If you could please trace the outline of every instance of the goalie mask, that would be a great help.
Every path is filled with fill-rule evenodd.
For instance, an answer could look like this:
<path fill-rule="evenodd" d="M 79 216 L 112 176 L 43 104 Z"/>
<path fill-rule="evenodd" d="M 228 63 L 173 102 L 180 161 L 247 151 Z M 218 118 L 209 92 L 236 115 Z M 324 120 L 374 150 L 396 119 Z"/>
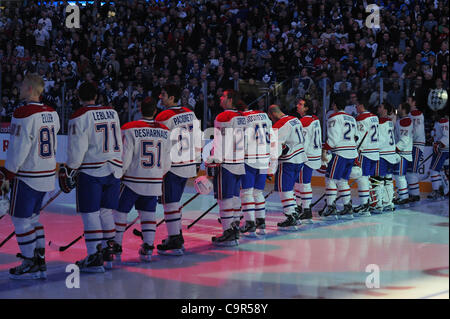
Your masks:
<path fill-rule="evenodd" d="M 205 176 L 201 176 L 197 178 L 196 178 L 194 182 L 194 186 L 197 192 L 201 194 L 209 194 L 213 189 L 213 185 L 209 179 Z"/>

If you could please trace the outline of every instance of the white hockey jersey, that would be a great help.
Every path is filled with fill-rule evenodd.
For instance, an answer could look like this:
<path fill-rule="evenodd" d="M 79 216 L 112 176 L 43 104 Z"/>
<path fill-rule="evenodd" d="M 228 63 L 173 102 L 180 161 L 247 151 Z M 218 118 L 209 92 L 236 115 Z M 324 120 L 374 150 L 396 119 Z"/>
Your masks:
<path fill-rule="evenodd" d="M 270 138 L 272 134 L 272 123 L 267 114 L 261 111 L 247 111 L 243 113 L 247 119 L 247 126 L 245 130 L 245 163 L 250 166 L 259 169 L 268 169 L 270 160 Z"/>
<path fill-rule="evenodd" d="M 419 148 L 422 152 L 424 151 L 425 143 L 425 133 L 424 120 L 424 116 L 422 112 L 418 110 L 413 110 L 409 115 L 409 116 L 412 120 L 413 124 L 413 146 Z"/>
<path fill-rule="evenodd" d="M 222 163 L 222 167 L 236 175 L 245 175 L 245 131 L 247 124 L 247 117 L 241 112 L 234 110 L 225 110 L 216 117 L 214 125 L 214 135 L 213 158 Z"/>
<path fill-rule="evenodd" d="M 82 172 L 91 176 L 98 177 L 103 177 L 112 174 L 117 178 L 122 178 L 122 143 L 119 118 L 117 112 L 113 109 L 109 107 L 103 107 L 99 105 L 88 105 L 81 108 L 74 112 L 69 121 L 68 130 L 68 150 L 67 165 L 73 169 L 78 169 Z"/>
<path fill-rule="evenodd" d="M 278 159 L 279 163 L 294 163 L 298 164 L 307 162 L 308 160 L 304 147 L 305 140 L 303 134 L 303 127 L 299 119 L 293 116 L 286 115 L 278 120 L 273 126 L 274 134 L 278 139 Z"/>
<path fill-rule="evenodd" d="M 447 118 L 443 118 L 436 122 L 435 121 L 434 130 L 434 141 L 442 143 L 445 146 L 440 150 L 447 152 L 449 151 L 449 121 Z"/>
<path fill-rule="evenodd" d="M 60 123 L 58 115 L 55 110 L 48 106 L 41 103 L 31 103 L 16 109 L 11 120 L 10 135 L 5 168 L 16 174 L 16 178 L 22 181 L 32 188 L 37 191 L 45 192 L 55 190 L 56 161 L 57 139 L 57 134 L 60 128 Z"/>
<path fill-rule="evenodd" d="M 394 133 L 396 141 L 397 153 L 408 161 L 412 161 L 413 134 L 413 126 L 411 118 L 407 117 L 404 117 L 396 121 Z"/>
<path fill-rule="evenodd" d="M 155 119 L 156 122 L 169 128 L 170 132 L 171 150 L 170 154 L 172 163 L 170 170 L 173 173 L 181 177 L 186 178 L 195 177 L 197 174 L 196 165 L 201 163 L 201 135 L 200 124 L 193 111 L 185 107 L 171 107 L 157 115 Z"/>
<path fill-rule="evenodd" d="M 318 118 L 314 115 L 306 115 L 300 119 L 303 129 L 304 143 L 304 147 L 308 160 L 308 161 L 304 164 L 313 169 L 319 169 L 321 165 L 322 141 L 322 134 L 320 122 Z"/>
<path fill-rule="evenodd" d="M 123 148 L 123 175 L 122 182 L 137 194 L 144 196 L 158 196 L 162 194 L 162 184 L 164 174 L 169 170 L 171 165 L 170 152 L 170 131 L 167 127 L 152 120 L 141 119 L 141 120 L 130 122 L 122 126 Z"/>
<path fill-rule="evenodd" d="M 356 117 L 357 127 L 357 135 L 358 137 L 357 144 L 361 143 L 359 150 L 361 155 L 371 160 L 378 161 L 379 159 L 379 120 L 377 116 L 369 112 L 363 112 Z M 362 141 L 363 137 L 365 139 Z"/>
<path fill-rule="evenodd" d="M 329 150 L 334 153 L 344 158 L 351 159 L 356 158 L 358 155 L 356 148 L 355 136 L 356 134 L 356 121 L 353 117 L 342 111 L 338 111 L 330 116 L 327 123 L 327 140 L 323 147 L 324 149 Z"/>
<path fill-rule="evenodd" d="M 394 124 L 390 118 L 379 118 L 379 147 L 380 151 L 379 156 L 387 161 L 392 164 L 398 163 L 399 156 L 396 152 L 396 147 L 394 131 Z"/>

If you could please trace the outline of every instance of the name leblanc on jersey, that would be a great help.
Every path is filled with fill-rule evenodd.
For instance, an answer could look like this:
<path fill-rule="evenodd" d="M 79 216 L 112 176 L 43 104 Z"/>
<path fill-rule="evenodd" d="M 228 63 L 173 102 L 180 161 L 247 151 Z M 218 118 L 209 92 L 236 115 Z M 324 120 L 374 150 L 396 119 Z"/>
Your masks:
<path fill-rule="evenodd" d="M 109 119 L 114 119 L 115 117 L 115 112 L 113 111 L 103 110 L 105 111 L 100 111 L 92 112 L 93 117 L 95 121 L 97 121 Z"/>
<path fill-rule="evenodd" d="M 44 123 L 53 123 L 54 121 L 52 114 L 47 113 L 42 113 L 44 114 L 41 114 L 43 124 Z"/>
<path fill-rule="evenodd" d="M 192 122 L 193 120 L 194 115 L 192 114 L 182 114 L 182 115 L 174 117 L 173 120 L 175 125 L 178 125 L 187 122 Z"/>
<path fill-rule="evenodd" d="M 169 132 L 156 129 L 143 128 L 141 129 L 134 130 L 135 136 L 136 137 L 157 137 L 167 139 L 168 137 L 168 133 Z"/>

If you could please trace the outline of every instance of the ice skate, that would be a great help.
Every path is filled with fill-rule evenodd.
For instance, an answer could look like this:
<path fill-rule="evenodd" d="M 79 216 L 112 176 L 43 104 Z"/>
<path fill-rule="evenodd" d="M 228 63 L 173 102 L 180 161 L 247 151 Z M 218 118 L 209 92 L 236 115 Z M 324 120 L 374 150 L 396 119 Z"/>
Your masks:
<path fill-rule="evenodd" d="M 170 236 L 167 240 L 166 240 L 162 242 L 162 244 L 157 245 L 157 250 L 158 254 L 162 255 L 181 256 L 184 254 L 183 249 L 183 241 L 184 241 L 181 234 L 177 235 Z"/>
<path fill-rule="evenodd" d="M 329 221 L 337 220 L 337 212 L 335 204 L 331 205 L 327 205 L 325 211 L 322 213 L 321 218 L 322 220 Z"/>
<path fill-rule="evenodd" d="M 101 244 L 97 244 L 97 252 L 88 256 L 84 259 L 76 262 L 76 264 L 80 269 L 81 272 L 92 273 L 104 273 L 105 271 L 103 258 L 103 254 L 101 246 Z"/>
<path fill-rule="evenodd" d="M 217 246 L 223 246 L 228 247 L 237 246 L 239 243 L 237 238 L 236 237 L 236 233 L 234 229 L 232 228 L 228 228 L 230 229 L 225 230 L 221 236 L 217 237 L 212 237 L 212 243 Z"/>
<path fill-rule="evenodd" d="M 10 278 L 17 280 L 21 280 L 40 279 L 41 277 L 39 266 L 35 257 L 31 258 L 26 257 L 19 253 L 16 256 L 19 258 L 23 259 L 22 264 L 9 270 Z"/>
<path fill-rule="evenodd" d="M 143 243 L 140 248 L 139 251 L 140 260 L 146 262 L 150 262 L 151 260 L 154 247 L 155 246 L 150 245 L 146 243 Z"/>
<path fill-rule="evenodd" d="M 296 218 L 292 215 L 287 215 L 286 213 L 286 219 L 282 222 L 277 223 L 278 229 L 278 230 L 285 231 L 295 231 L 298 229 L 297 226 L 297 222 Z"/>
<path fill-rule="evenodd" d="M 338 213 L 339 219 L 346 219 L 350 220 L 354 219 L 353 213 L 353 209 L 352 204 L 350 201 L 348 204 L 345 204 L 343 210 L 339 211 Z"/>
<path fill-rule="evenodd" d="M 240 227 L 240 233 L 241 233 L 248 237 L 251 237 L 255 238 L 257 236 L 256 233 L 256 225 L 255 221 L 246 221 L 244 226 Z"/>
<path fill-rule="evenodd" d="M 265 218 L 256 218 L 256 226 L 257 234 L 260 235 L 265 235 L 266 233 L 266 229 L 265 231 L 266 226 L 265 222 Z"/>
<path fill-rule="evenodd" d="M 354 207 L 353 208 L 354 216 L 361 217 L 370 217 L 371 215 L 370 209 L 370 205 L 371 204 L 367 203 Z"/>

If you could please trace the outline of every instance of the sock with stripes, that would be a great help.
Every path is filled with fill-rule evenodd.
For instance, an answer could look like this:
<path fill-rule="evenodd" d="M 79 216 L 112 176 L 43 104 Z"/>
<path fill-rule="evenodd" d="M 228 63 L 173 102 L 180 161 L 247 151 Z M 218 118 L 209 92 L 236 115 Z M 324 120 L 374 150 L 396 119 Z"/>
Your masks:
<path fill-rule="evenodd" d="M 44 229 L 43 225 L 39 222 L 39 219 L 40 215 L 38 214 L 34 215 L 33 215 L 31 219 L 31 223 L 35 230 L 36 236 L 36 248 L 45 248 L 45 238 Z"/>
<path fill-rule="evenodd" d="M 403 174 L 403 176 L 395 175 L 394 178 L 396 183 L 397 191 L 399 199 L 407 199 L 408 197 L 408 186 L 406 178 Z"/>
<path fill-rule="evenodd" d="M 312 199 L 312 188 L 310 183 L 306 183 L 308 184 L 300 184 L 300 189 L 301 203 L 303 208 L 310 208 L 310 206 Z"/>
<path fill-rule="evenodd" d="M 348 181 L 342 179 L 337 182 L 338 186 L 339 196 L 342 196 L 341 199 L 344 205 L 345 205 L 351 202 L 351 190 L 349 186 Z"/>
<path fill-rule="evenodd" d="M 116 234 L 115 223 L 112 209 L 101 208 L 100 211 L 100 217 L 103 233 L 102 247 L 104 248 L 107 246 L 106 244 L 108 240 L 114 240 Z"/>
<path fill-rule="evenodd" d="M 103 237 L 103 232 L 102 225 L 100 217 L 100 211 L 85 213 L 81 213 L 82 218 L 84 226 L 84 234 L 87 251 L 87 255 L 91 255 L 97 252 L 97 245 L 102 243 Z"/>
<path fill-rule="evenodd" d="M 326 181 L 326 200 L 327 206 L 329 206 L 333 205 L 336 199 L 337 191 L 337 182 L 336 180 L 327 178 Z"/>
<path fill-rule="evenodd" d="M 143 242 L 153 246 L 155 237 L 156 227 L 156 213 L 154 210 L 153 212 L 149 211 L 142 211 L 138 211 L 140 218 L 141 225 L 141 229 L 143 236 Z"/>
<path fill-rule="evenodd" d="M 438 190 L 442 183 L 441 176 L 438 171 L 430 170 L 430 177 L 432 185 L 432 189 L 434 190 Z"/>
<path fill-rule="evenodd" d="M 302 184 L 299 183 L 295 183 L 294 186 L 294 191 L 296 199 L 296 203 L 298 206 L 302 206 L 302 200 L 301 196 Z"/>
<path fill-rule="evenodd" d="M 241 196 L 242 206 L 242 211 L 244 215 L 245 220 L 248 221 L 255 221 L 255 205 L 254 190 L 253 188 L 249 188 L 247 189 L 241 189 L 240 196 Z"/>
<path fill-rule="evenodd" d="M 114 217 L 116 232 L 115 238 L 114 240 L 120 245 L 122 245 L 123 239 L 123 235 L 127 225 L 127 218 L 128 214 L 114 210 Z"/>
<path fill-rule="evenodd" d="M 218 200 L 219 212 L 220 217 L 222 226 L 224 231 L 230 228 L 231 224 L 234 220 L 234 201 L 233 197 L 228 199 Z"/>
<path fill-rule="evenodd" d="M 286 215 L 291 215 L 295 212 L 296 202 L 295 197 L 293 189 L 292 191 L 285 191 L 279 192 L 279 194 L 283 208 L 283 213 Z"/>
<path fill-rule="evenodd" d="M 180 230 L 181 215 L 180 204 L 179 202 L 172 202 L 174 203 L 163 204 L 164 210 L 164 217 L 167 229 L 168 235 L 171 236 L 178 235 Z"/>
<path fill-rule="evenodd" d="M 413 173 L 409 172 L 406 176 L 409 190 L 409 194 L 413 196 L 420 196 L 419 183 L 419 178 L 417 173 Z"/>
<path fill-rule="evenodd" d="M 234 216 L 233 221 L 238 223 L 238 224 L 240 223 L 241 211 L 241 198 L 238 196 L 234 196 L 233 199 L 234 212 Z"/>
<path fill-rule="evenodd" d="M 360 203 L 360 205 L 364 205 L 368 203 L 369 202 L 370 194 L 370 186 L 369 177 L 367 176 L 362 176 L 357 179 L 358 188 L 358 192 Z M 348 181 L 347 184 L 348 186 Z"/>
<path fill-rule="evenodd" d="M 17 241 L 21 252 L 23 256 L 30 258 L 34 257 L 34 251 L 36 247 L 36 232 L 34 227 L 31 222 L 31 218 L 24 218 L 12 217 L 12 221 L 13 223 Z"/>
<path fill-rule="evenodd" d="M 263 192 L 263 190 L 255 189 L 254 188 L 255 207 L 255 218 L 265 218 L 265 200 Z"/>
<path fill-rule="evenodd" d="M 393 203 L 394 193 L 394 187 L 393 182 L 392 175 L 386 175 L 386 176 L 384 179 L 385 196 L 383 202 L 383 204 L 391 204 Z"/>

